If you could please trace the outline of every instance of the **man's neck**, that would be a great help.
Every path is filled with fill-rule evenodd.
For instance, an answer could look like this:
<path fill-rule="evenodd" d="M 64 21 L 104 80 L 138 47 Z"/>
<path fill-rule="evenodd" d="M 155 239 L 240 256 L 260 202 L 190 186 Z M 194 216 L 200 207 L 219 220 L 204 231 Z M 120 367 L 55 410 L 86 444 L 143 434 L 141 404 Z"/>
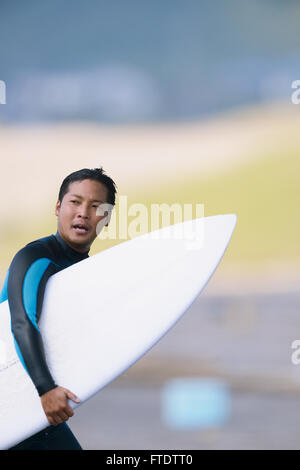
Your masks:
<path fill-rule="evenodd" d="M 91 247 L 74 245 L 66 241 L 59 231 L 58 229 L 56 235 L 56 236 L 61 243 L 63 245 L 74 252 L 74 254 L 83 255 L 88 255 L 90 248 Z"/>

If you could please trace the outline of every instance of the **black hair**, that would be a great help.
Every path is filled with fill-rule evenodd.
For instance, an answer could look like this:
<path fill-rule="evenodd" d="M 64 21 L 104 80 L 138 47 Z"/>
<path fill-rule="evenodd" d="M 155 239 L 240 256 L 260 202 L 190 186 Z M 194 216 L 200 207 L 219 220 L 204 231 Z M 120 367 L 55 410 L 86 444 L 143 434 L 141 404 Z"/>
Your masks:
<path fill-rule="evenodd" d="M 116 205 L 115 204 L 116 184 L 114 182 L 110 177 L 106 175 L 102 167 L 98 168 L 90 169 L 85 168 L 72 173 L 66 177 L 63 181 L 59 191 L 59 195 L 58 198 L 60 203 L 67 192 L 68 192 L 69 184 L 76 181 L 81 181 L 87 179 L 97 181 L 103 184 L 107 187 L 108 191 L 108 197 L 106 202 L 112 205 Z"/>

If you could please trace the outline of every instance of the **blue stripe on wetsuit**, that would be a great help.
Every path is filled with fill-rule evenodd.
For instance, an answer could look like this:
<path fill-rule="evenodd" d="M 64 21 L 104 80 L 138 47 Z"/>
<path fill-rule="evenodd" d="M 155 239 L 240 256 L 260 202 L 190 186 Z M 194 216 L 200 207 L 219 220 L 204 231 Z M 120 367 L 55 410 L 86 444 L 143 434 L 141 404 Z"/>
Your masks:
<path fill-rule="evenodd" d="M 23 301 L 26 312 L 31 322 L 38 331 L 39 329 L 37 323 L 37 298 L 39 286 L 42 278 L 44 274 L 50 263 L 50 260 L 46 258 L 42 258 L 37 260 L 31 265 L 26 274 L 24 279 L 23 288 Z"/>

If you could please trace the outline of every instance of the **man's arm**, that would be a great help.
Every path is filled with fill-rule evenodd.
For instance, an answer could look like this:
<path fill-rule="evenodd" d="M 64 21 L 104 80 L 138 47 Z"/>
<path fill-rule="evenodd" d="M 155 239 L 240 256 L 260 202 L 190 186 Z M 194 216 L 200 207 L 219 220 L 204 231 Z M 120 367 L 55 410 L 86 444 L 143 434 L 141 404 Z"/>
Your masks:
<path fill-rule="evenodd" d="M 50 424 L 55 425 L 67 420 L 74 414 L 67 401 L 68 398 L 79 404 L 78 398 L 72 392 L 56 385 L 47 366 L 42 339 L 38 325 L 39 315 L 41 311 L 46 284 L 50 276 L 56 272 L 55 264 L 48 258 L 43 247 L 37 245 L 33 246 L 27 246 L 18 252 L 12 262 L 9 270 L 7 292 L 11 316 L 11 326 L 17 352 L 24 366 L 35 386 L 41 399 L 44 411 Z"/>
<path fill-rule="evenodd" d="M 46 362 L 42 339 L 37 322 L 38 322 L 38 314 L 41 309 L 46 282 L 55 271 L 55 267 L 45 255 L 45 251 L 43 247 L 35 246 L 27 246 L 16 254 L 10 266 L 7 289 L 8 300 L 11 316 L 11 326 L 17 352 L 24 366 L 35 386 L 40 396 L 49 391 L 57 386 L 52 377 Z"/>

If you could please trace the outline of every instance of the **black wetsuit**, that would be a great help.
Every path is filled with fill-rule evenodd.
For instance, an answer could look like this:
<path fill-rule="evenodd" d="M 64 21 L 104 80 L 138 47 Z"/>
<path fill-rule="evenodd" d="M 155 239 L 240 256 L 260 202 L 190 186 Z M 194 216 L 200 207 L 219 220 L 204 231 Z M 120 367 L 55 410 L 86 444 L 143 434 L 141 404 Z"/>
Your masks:
<path fill-rule="evenodd" d="M 82 254 L 69 247 L 58 232 L 54 235 L 39 239 L 28 244 L 15 255 L 7 273 L 2 291 L 0 295 L 0 303 L 8 299 L 11 316 L 11 327 L 15 342 L 16 350 L 21 361 L 37 390 L 40 396 L 56 387 L 55 378 L 52 377 L 46 362 L 41 334 L 38 325 L 41 312 L 46 284 L 50 276 L 88 257 L 88 252 Z M 66 427 L 65 423 L 60 428 Z"/>

